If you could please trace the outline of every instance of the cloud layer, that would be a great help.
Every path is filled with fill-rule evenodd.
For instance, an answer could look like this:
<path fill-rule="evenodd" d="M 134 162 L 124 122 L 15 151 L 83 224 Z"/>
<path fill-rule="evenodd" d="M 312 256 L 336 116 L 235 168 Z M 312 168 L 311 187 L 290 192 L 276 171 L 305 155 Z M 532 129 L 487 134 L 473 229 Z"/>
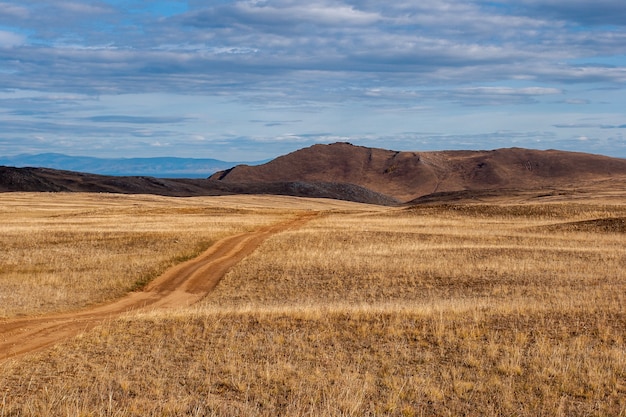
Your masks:
<path fill-rule="evenodd" d="M 273 156 L 311 143 L 342 139 L 375 146 L 408 149 L 517 146 L 556 147 L 626 156 L 623 133 L 626 72 L 626 11 L 621 0 L 522 0 L 478 1 L 438 0 L 382 2 L 369 0 L 326 0 L 312 3 L 299 0 L 199 1 L 19 1 L 0 1 L 0 151 L 8 154 L 43 151 L 110 156 L 123 152 L 131 156 L 161 155 L 259 159 Z"/>

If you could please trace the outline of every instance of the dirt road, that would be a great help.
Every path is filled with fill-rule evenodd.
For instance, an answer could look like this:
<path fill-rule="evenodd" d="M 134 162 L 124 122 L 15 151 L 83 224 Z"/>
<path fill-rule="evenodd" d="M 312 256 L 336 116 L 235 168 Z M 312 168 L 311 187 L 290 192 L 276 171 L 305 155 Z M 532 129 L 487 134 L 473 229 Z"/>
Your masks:
<path fill-rule="evenodd" d="M 0 362 L 50 346 L 60 341 L 86 331 L 108 319 L 115 318 L 124 312 L 179 307 L 184 307 L 195 303 L 204 297 L 216 286 L 227 270 L 252 252 L 264 241 L 272 235 L 288 229 L 300 227 L 317 214 L 307 213 L 285 222 L 264 227 L 254 231 L 225 238 L 217 242 L 201 255 L 193 259 L 175 266 L 153 281 L 141 291 L 133 292 L 114 302 L 75 312 L 6 320 L 0 322 Z"/>

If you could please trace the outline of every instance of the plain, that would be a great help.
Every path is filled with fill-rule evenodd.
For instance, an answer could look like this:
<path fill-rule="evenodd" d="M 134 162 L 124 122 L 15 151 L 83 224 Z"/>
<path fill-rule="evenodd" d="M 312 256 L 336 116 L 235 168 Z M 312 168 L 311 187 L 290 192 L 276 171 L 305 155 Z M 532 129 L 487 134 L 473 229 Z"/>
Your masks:
<path fill-rule="evenodd" d="M 1 197 L 3 222 L 0 228 L 3 250 L 0 260 L 0 315 L 10 317 L 84 308 L 138 289 L 169 266 L 193 256 L 222 237 L 278 221 L 308 210 L 320 214 L 301 228 L 273 235 L 255 252 L 231 269 L 212 293 L 195 306 L 127 314 L 47 350 L 0 363 L 0 416 L 68 415 L 122 416 L 193 415 L 289 416 L 548 415 L 626 415 L 626 207 L 622 198 L 563 200 L 552 197 L 389 208 L 332 201 L 278 197 L 214 197 L 182 199 L 158 197 L 82 194 L 5 194 Z"/>

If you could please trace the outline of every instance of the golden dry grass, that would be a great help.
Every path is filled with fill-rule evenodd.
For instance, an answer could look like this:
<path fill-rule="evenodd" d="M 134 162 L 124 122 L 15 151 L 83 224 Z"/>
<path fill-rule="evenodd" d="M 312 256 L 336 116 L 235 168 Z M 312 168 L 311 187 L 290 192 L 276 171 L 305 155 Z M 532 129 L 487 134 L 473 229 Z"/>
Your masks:
<path fill-rule="evenodd" d="M 581 220 L 624 215 L 626 211 L 620 206 L 573 206 L 569 205 L 539 206 L 499 206 L 477 205 L 396 210 L 370 216 L 330 215 L 299 230 L 288 232 L 269 240 L 260 250 L 236 266 L 209 300 L 209 304 L 224 306 L 261 305 L 292 305 L 328 303 L 359 304 L 428 303 L 454 299 L 480 298 L 492 303 L 552 304 L 587 302 L 589 298 L 609 299 L 620 294 L 610 290 L 624 286 L 626 251 L 624 233 L 614 233 L 569 231 L 570 226 Z M 555 225 L 564 230 L 554 231 Z"/>
<path fill-rule="evenodd" d="M 197 255 L 219 238 L 273 222 L 289 214 L 289 209 L 257 209 L 249 203 L 224 205 L 220 199 L 204 199 L 200 198 L 178 199 L 149 196 L 124 196 L 89 194 L 1 194 L 0 199 L 0 295 L 0 317 L 7 317 L 71 309 L 116 298 L 133 289 L 138 288 L 173 264 Z"/>
<path fill-rule="evenodd" d="M 11 415 L 226 416 L 431 416 L 483 415 L 497 416 L 626 416 L 626 238 L 619 223 L 626 215 L 624 204 L 580 203 L 455 205 L 369 211 L 363 206 L 344 205 L 299 229 L 273 236 L 252 255 L 234 267 L 207 300 L 189 309 L 128 315 L 44 352 L 0 365 L 0 417 Z M 249 210 L 257 212 L 266 202 Z"/>

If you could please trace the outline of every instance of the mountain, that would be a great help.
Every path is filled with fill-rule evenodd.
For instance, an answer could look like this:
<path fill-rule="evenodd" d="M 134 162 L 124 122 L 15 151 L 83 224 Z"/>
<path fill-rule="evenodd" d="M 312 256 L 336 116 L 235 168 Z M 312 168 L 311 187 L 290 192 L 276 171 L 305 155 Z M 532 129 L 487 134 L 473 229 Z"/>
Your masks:
<path fill-rule="evenodd" d="M 85 172 L 104 175 L 127 176 L 144 176 L 191 178 L 207 177 L 215 172 L 229 168 L 243 162 L 228 162 L 212 159 L 177 158 L 167 157 L 143 158 L 102 158 L 71 156 L 55 153 L 44 153 L 46 154 L 29 155 L 25 154 L 9 157 L 0 157 L 0 165 L 19 167 L 42 167 L 70 171 Z M 253 165 L 261 162 L 248 162 L 247 164 Z"/>
<path fill-rule="evenodd" d="M 256 183 L 286 181 L 351 183 L 404 202 L 408 202 L 431 194 L 468 191 L 501 190 L 523 190 L 548 188 L 565 188 L 617 177 L 626 178 L 626 159 L 614 158 L 599 155 L 553 150 L 544 151 L 518 148 L 499 149 L 488 151 L 459 151 L 403 152 L 357 146 L 345 142 L 326 145 L 315 145 L 277 158 L 265 164 L 257 166 L 241 165 L 213 174 L 210 178 L 218 181 L 237 183 Z"/>
<path fill-rule="evenodd" d="M 550 150 L 544 151 L 516 148 L 476 151 L 403 152 L 357 146 L 346 143 L 337 143 L 328 145 L 315 145 L 280 157 L 259 166 L 241 165 L 217 172 L 208 178 L 157 178 L 150 176 L 112 176 L 91 174 L 45 168 L 28 168 L 0 167 L 0 192 L 21 191 L 141 193 L 175 196 L 225 195 L 230 194 L 268 194 L 339 199 L 372 204 L 391 205 L 467 200 L 505 196 L 528 196 L 532 198 L 555 195 L 573 195 L 582 192 L 623 192 L 626 188 L 626 160 L 591 154 Z"/>

